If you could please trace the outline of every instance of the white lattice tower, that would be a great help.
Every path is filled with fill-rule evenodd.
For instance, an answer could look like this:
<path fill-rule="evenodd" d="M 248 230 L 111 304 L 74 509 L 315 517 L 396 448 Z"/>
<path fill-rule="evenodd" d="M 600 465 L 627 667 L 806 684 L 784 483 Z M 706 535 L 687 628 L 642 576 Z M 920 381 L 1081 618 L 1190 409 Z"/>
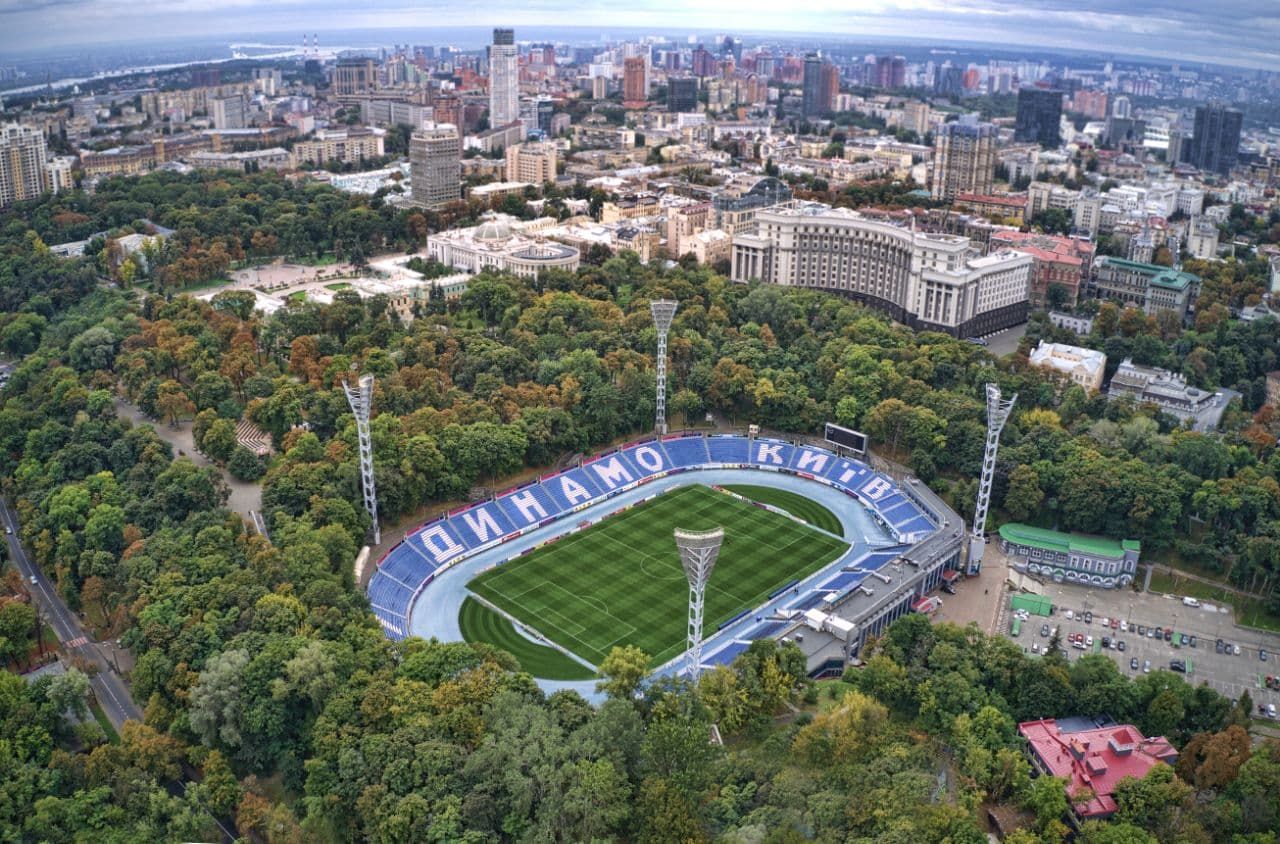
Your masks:
<path fill-rule="evenodd" d="M 715 565 L 724 537 L 723 527 L 708 532 L 695 532 L 676 529 L 674 535 L 689 586 L 688 629 L 688 651 L 689 665 L 687 671 L 690 680 L 696 683 L 700 672 L 705 589 Z"/>
<path fill-rule="evenodd" d="M 356 420 L 357 426 L 359 459 L 362 491 L 365 508 L 371 518 L 374 545 L 380 544 L 380 529 L 378 519 L 371 437 L 369 423 L 373 393 L 374 375 L 368 374 L 359 378 L 357 387 L 353 388 L 348 382 L 343 381 L 343 388 Z"/>
<path fill-rule="evenodd" d="M 971 528 L 971 537 L 968 569 L 970 574 L 975 574 L 980 568 L 985 546 L 985 525 L 990 502 L 1000 435 L 1016 401 L 1017 394 L 1008 399 L 1003 399 L 998 384 L 987 383 L 986 388 L 987 417 L 988 422 L 982 470 Z"/>
<path fill-rule="evenodd" d="M 679 303 L 672 300 L 656 300 L 651 303 L 651 312 L 657 331 L 656 386 L 656 433 L 661 436 L 668 432 L 666 417 L 666 365 L 668 332 Z"/>

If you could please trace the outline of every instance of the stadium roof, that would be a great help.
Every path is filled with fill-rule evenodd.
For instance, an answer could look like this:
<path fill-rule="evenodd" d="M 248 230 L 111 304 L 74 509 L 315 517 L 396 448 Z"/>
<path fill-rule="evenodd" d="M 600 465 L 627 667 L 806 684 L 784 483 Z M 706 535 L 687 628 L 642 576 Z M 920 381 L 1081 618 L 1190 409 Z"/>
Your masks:
<path fill-rule="evenodd" d="M 1015 543 L 1063 553 L 1075 552 L 1113 558 L 1123 557 L 1126 551 L 1140 551 L 1140 541 L 1129 539 L 1118 541 L 1103 537 L 1061 532 L 1019 523 L 1006 523 L 999 528 L 999 533 L 1004 540 Z"/>

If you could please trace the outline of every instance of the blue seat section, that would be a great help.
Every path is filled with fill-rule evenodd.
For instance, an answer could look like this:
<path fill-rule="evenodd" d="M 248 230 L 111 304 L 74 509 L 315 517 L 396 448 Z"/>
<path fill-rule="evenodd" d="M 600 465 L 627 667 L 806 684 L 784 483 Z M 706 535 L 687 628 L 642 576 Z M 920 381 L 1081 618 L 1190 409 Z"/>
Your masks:
<path fill-rule="evenodd" d="M 388 612 L 380 610 L 375 606 L 373 610 L 386 635 L 394 641 L 402 641 L 406 636 L 406 619 L 397 616 Z"/>
<path fill-rule="evenodd" d="M 519 528 L 523 528 L 538 524 L 546 518 L 551 518 L 564 511 L 564 507 L 552 500 L 549 487 L 545 487 L 539 484 L 531 484 L 504 496 L 498 499 L 498 504 L 511 523 Z M 546 513 L 546 517 L 540 516 L 535 509 L 531 508 L 530 513 L 531 520 L 525 516 L 512 499 L 517 496 L 522 499 L 528 496 L 532 496 L 533 500 L 537 502 Z"/>
<path fill-rule="evenodd" d="M 392 550 L 379 567 L 379 572 L 388 575 L 414 590 L 435 568 L 429 559 L 416 553 L 406 542 Z"/>
<path fill-rule="evenodd" d="M 377 609 L 394 616 L 398 616 L 402 620 L 406 617 L 409 603 L 414 593 L 391 578 L 377 572 L 370 581 L 368 593 L 370 602 Z"/>
<path fill-rule="evenodd" d="M 637 480 L 643 479 L 670 468 L 669 458 L 656 440 L 637 444 L 622 451 L 621 455 L 633 472 Z M 637 452 L 643 450 L 645 454 L 643 463 L 637 456 Z"/>
<path fill-rule="evenodd" d="M 788 605 L 788 608 L 792 609 L 805 610 L 814 608 L 824 602 L 827 596 L 825 593 L 815 592 L 809 592 L 803 593 L 799 601 Z"/>
<path fill-rule="evenodd" d="M 534 489 L 543 494 L 538 499 L 548 511 L 549 516 L 565 512 L 586 502 L 581 500 L 571 501 L 565 494 L 563 484 L 567 481 L 571 481 L 582 487 L 592 497 L 588 500 L 595 500 L 603 494 L 591 479 L 588 470 L 581 468 L 575 468 L 553 478 L 545 479 Z"/>
<path fill-rule="evenodd" d="M 917 517 L 901 525 L 895 526 L 900 533 L 905 534 L 909 534 L 922 531 L 931 532 L 937 529 L 925 516 L 917 516 Z"/>
<path fill-rule="evenodd" d="M 662 442 L 662 447 L 668 457 L 669 465 L 673 468 L 685 468 L 702 465 L 711 461 L 707 448 L 707 440 L 700 436 L 693 436 L 667 440 Z"/>
<path fill-rule="evenodd" d="M 842 458 L 832 462 L 823 473 L 825 477 L 843 488 L 852 491 L 866 481 L 872 473 L 870 469 L 861 463 Z M 847 482 L 841 480 L 847 471 L 853 473 Z"/>
<path fill-rule="evenodd" d="M 708 666 L 728 665 L 740 654 L 747 650 L 750 646 L 749 642 L 735 641 L 709 657 L 702 658 L 702 664 Z"/>
<path fill-rule="evenodd" d="M 861 568 L 871 570 L 877 570 L 887 564 L 907 550 L 907 546 L 901 546 L 895 549 L 883 550 L 873 552 L 860 559 L 856 564 Z"/>
<path fill-rule="evenodd" d="M 887 507 L 882 505 L 879 509 L 884 517 L 890 524 L 895 524 L 907 521 L 921 514 L 916 505 L 908 499 L 904 498 L 893 505 Z"/>
<path fill-rule="evenodd" d="M 455 531 L 469 550 L 473 549 L 509 534 L 517 529 L 510 520 L 497 502 L 485 502 L 449 517 L 449 521 Z"/>
<path fill-rule="evenodd" d="M 707 438 L 707 444 L 711 462 L 716 463 L 743 464 L 748 462 L 748 439 L 735 436 L 712 436 Z"/>
<path fill-rule="evenodd" d="M 808 446 L 794 448 L 792 457 L 787 466 L 794 471 L 803 472 L 817 476 L 824 476 L 833 464 L 839 463 L 842 459 L 823 449 Z M 802 459 L 806 465 L 801 466 Z"/>
<path fill-rule="evenodd" d="M 652 473 L 651 471 L 637 466 L 626 452 L 617 451 L 584 465 L 583 469 L 603 494 L 614 492 Z M 613 470 L 614 461 L 626 472 L 618 473 Z M 612 476 L 612 487 L 609 483 Z"/>
<path fill-rule="evenodd" d="M 750 446 L 750 461 L 757 465 L 785 467 L 790 464 L 794 449 L 792 445 L 786 442 L 761 439 L 757 438 Z M 778 459 L 774 459 L 775 455 Z"/>
<path fill-rule="evenodd" d="M 743 638 L 755 640 L 771 637 L 792 623 L 790 620 L 774 620 L 772 621 L 767 621 L 753 628 L 746 633 Z"/>
<path fill-rule="evenodd" d="M 875 502 L 875 509 L 888 520 L 887 513 L 894 508 L 906 501 L 905 497 L 895 491 L 884 495 Z"/>

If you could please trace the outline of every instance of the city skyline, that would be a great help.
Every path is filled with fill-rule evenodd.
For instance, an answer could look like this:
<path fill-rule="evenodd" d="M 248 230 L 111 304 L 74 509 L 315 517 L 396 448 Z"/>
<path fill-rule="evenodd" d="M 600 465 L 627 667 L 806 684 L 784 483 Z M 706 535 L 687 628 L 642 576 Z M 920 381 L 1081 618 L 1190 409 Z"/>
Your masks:
<path fill-rule="evenodd" d="M 390 38 L 395 29 L 507 26 L 545 26 L 547 21 L 572 19 L 575 27 L 608 30 L 648 28 L 659 34 L 725 32 L 795 36 L 820 33 L 823 38 L 845 40 L 897 38 L 942 43 L 1003 43 L 1024 48 L 1063 49 L 1163 58 L 1173 62 L 1201 62 L 1275 70 L 1280 68 L 1280 58 L 1274 49 L 1280 25 L 1267 0 L 1235 0 L 1210 6 L 1179 0 L 1158 5 L 1122 4 L 1109 0 L 1034 0 L 1017 4 L 1008 0 L 875 0 L 854 11 L 823 5 L 800 13 L 756 0 L 740 3 L 715 0 L 695 10 L 658 1 L 617 10 L 601 4 L 549 0 L 490 10 L 482 21 L 470 9 L 444 4 L 411 4 L 397 0 L 382 0 L 358 7 L 332 2 L 209 0 L 182 4 L 109 0 L 0 0 L 0 16 L 10 39 L 0 52 L 108 44 L 135 40 L 143 31 L 173 38 L 283 32 L 295 30 L 329 32 L 359 28 L 385 30 Z"/>

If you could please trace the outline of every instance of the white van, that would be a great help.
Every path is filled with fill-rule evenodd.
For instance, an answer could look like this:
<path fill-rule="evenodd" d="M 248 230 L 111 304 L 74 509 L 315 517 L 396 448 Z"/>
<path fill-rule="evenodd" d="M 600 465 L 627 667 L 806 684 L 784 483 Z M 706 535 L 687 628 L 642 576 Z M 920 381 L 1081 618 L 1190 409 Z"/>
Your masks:
<path fill-rule="evenodd" d="M 1183 597 L 1182 602 L 1185 606 L 1192 607 L 1200 607 L 1200 601 L 1192 597 Z"/>

